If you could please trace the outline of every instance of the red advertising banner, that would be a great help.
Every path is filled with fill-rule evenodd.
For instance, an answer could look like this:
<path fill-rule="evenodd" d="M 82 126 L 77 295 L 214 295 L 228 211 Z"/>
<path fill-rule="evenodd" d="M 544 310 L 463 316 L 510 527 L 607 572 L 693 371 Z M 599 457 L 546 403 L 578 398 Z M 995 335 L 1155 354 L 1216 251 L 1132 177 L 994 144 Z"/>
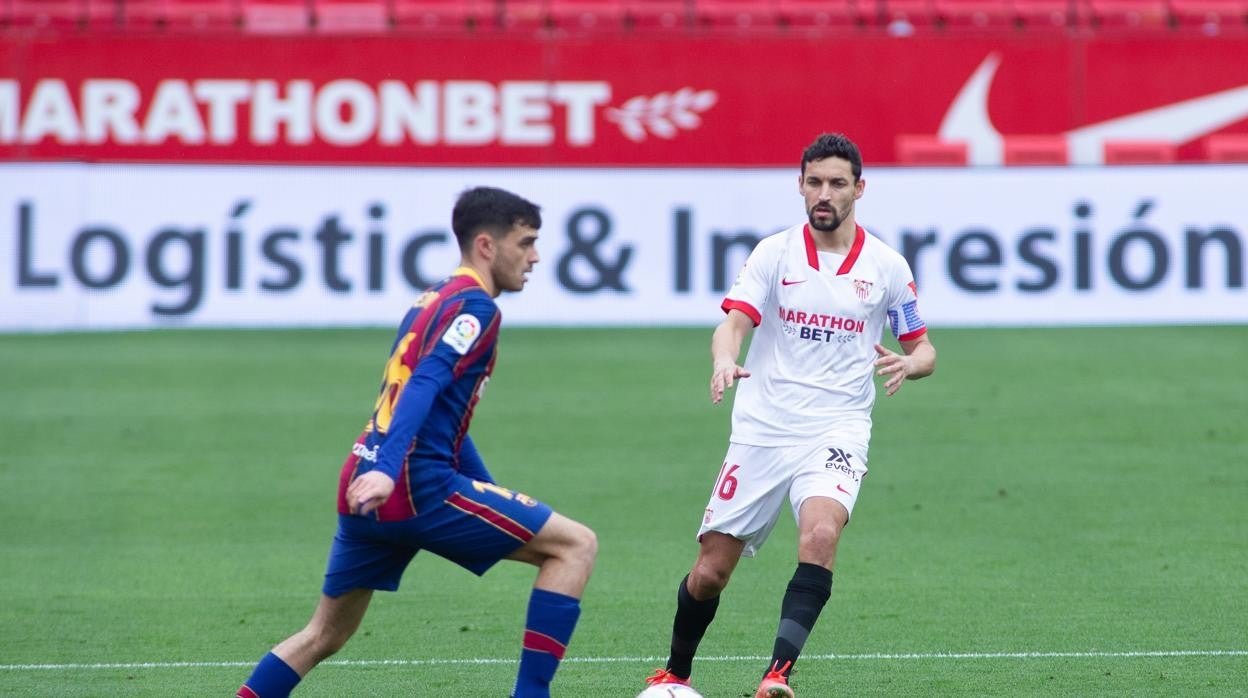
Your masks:
<path fill-rule="evenodd" d="M 1103 163 L 1106 143 L 1147 141 L 1169 145 L 1179 160 L 1205 160 L 1208 135 L 1248 133 L 1248 38 L 1138 36 L 1059 39 L 1022 34 L 1015 38 L 845 36 L 814 38 L 643 37 L 547 40 L 521 37 L 95 37 L 7 40 L 0 44 L 0 160 L 25 160 L 675 167 L 794 165 L 803 147 L 820 131 L 844 131 L 861 145 L 867 163 L 897 162 L 897 137 L 928 136 L 967 144 L 969 164 L 1002 164 L 1005 141 L 1015 136 L 1044 136 L 1066 145 L 1069 163 Z"/>

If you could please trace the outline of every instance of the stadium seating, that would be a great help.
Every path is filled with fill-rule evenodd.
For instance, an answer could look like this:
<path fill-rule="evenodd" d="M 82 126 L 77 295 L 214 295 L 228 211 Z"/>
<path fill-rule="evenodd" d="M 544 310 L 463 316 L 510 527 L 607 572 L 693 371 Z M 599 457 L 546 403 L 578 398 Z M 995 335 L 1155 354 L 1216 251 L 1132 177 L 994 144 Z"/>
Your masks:
<path fill-rule="evenodd" d="M 1061 135 L 1016 135 L 1003 137 L 1003 161 L 1006 166 L 1023 165 L 1068 165 L 1068 145 L 1066 137 Z"/>
<path fill-rule="evenodd" d="M 445 32 L 457 32 L 485 27 L 496 27 L 497 15 L 494 3 L 481 0 L 392 0 L 392 21 L 394 28 L 400 31 Z"/>
<path fill-rule="evenodd" d="M 110 30 L 120 26 L 120 3 L 116 0 L 4 0 L 7 22 L 16 27 L 59 30 L 75 30 L 79 29 Z"/>
<path fill-rule="evenodd" d="M 925 166 L 956 166 L 968 164 L 969 150 L 967 143 L 959 141 L 945 141 L 934 135 L 912 135 L 906 134 L 897 136 L 895 144 L 896 148 L 896 159 L 899 164 Z"/>
<path fill-rule="evenodd" d="M 681 0 L 624 0 L 627 19 L 630 27 L 640 31 L 655 30 L 668 31 L 686 28 L 691 25 L 692 12 L 691 3 Z"/>
<path fill-rule="evenodd" d="M 1167 0 L 1087 0 L 1093 24 L 1100 28 L 1119 30 L 1123 29 L 1136 30 L 1154 29 L 1163 30 L 1169 28 L 1169 12 Z"/>
<path fill-rule="evenodd" d="M 84 17 L 84 0 L 10 0 L 10 22 L 15 26 L 54 29 L 76 29 Z"/>
<path fill-rule="evenodd" d="M 890 33 L 905 36 L 917 30 L 930 28 L 936 25 L 937 15 L 933 0 L 882 0 L 882 20 Z"/>
<path fill-rule="evenodd" d="M 254 33 L 381 33 L 392 31 L 454 32 L 477 29 L 596 31 L 684 31 L 690 29 L 749 31 L 848 29 L 876 29 L 903 36 L 916 32 L 1075 30 L 1117 33 L 1136 31 L 1173 31 L 1214 35 L 1228 33 L 1248 34 L 1248 0 L 0 0 L 0 26 L 56 31 L 101 30 L 220 30 L 241 28 Z"/>
<path fill-rule="evenodd" d="M 549 24 L 556 28 L 571 31 L 619 31 L 625 27 L 626 13 L 624 4 L 618 0 L 550 0 L 547 10 Z"/>
<path fill-rule="evenodd" d="M 942 23 L 952 28 L 998 29 L 1011 27 L 1015 24 L 1016 16 L 1009 0 L 934 0 L 934 9 L 937 16 Z"/>
<path fill-rule="evenodd" d="M 807 28 L 814 29 L 844 27 L 875 24 L 878 19 L 878 6 L 874 0 L 777 0 L 776 10 L 781 20 L 785 25 L 796 29 Z"/>
<path fill-rule="evenodd" d="M 126 0 L 122 6 L 122 24 L 128 30 L 147 30 L 164 29 L 168 24 L 168 0 Z"/>
<path fill-rule="evenodd" d="M 244 30 L 250 33 L 263 34 L 295 34 L 310 31 L 312 24 L 312 9 L 308 0 L 242 0 L 242 21 Z"/>
<path fill-rule="evenodd" d="M 1012 10 L 1016 20 L 1023 29 L 1031 31 L 1048 30 L 1065 30 L 1088 23 L 1089 11 L 1083 0 L 1013 0 Z"/>
<path fill-rule="evenodd" d="M 1248 163 L 1248 134 L 1214 134 L 1204 139 L 1204 149 L 1206 160 L 1219 163 Z"/>
<path fill-rule="evenodd" d="M 121 26 L 121 13 L 122 5 L 116 0 L 86 0 L 83 7 L 83 25 L 87 28 L 105 30 L 115 29 Z"/>
<path fill-rule="evenodd" d="M 237 0 L 126 0 L 122 5 L 122 24 L 128 29 L 142 30 L 165 29 L 180 31 L 216 31 L 237 29 L 241 21 L 240 8 Z"/>
<path fill-rule="evenodd" d="M 767 28 L 775 28 L 780 22 L 779 6 L 772 0 L 695 0 L 694 5 L 694 18 L 697 25 L 704 28 L 724 30 L 742 30 L 746 31 Z"/>
<path fill-rule="evenodd" d="M 1169 0 L 1169 6 L 1172 22 L 1181 29 L 1195 29 L 1207 34 L 1220 34 L 1226 32 L 1248 32 L 1248 0 Z"/>
<path fill-rule="evenodd" d="M 514 32 L 521 32 L 534 31 L 546 28 L 548 19 L 547 6 L 547 0 L 505 0 L 499 5 L 498 20 L 502 28 Z"/>
<path fill-rule="evenodd" d="M 1109 165 L 1155 164 L 1172 163 L 1177 160 L 1177 147 L 1173 144 L 1167 142 L 1151 141 L 1109 141 L 1104 144 L 1104 163 Z"/>
<path fill-rule="evenodd" d="M 349 33 L 379 33 L 388 30 L 390 20 L 388 3 L 384 0 L 315 0 L 315 27 L 317 32 L 334 34 Z"/>

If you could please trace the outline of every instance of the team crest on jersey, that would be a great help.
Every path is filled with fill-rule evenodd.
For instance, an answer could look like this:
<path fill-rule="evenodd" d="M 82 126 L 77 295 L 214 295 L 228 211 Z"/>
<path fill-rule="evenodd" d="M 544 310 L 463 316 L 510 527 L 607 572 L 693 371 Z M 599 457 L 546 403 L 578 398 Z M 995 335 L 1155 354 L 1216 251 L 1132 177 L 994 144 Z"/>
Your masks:
<path fill-rule="evenodd" d="M 873 286 L 873 282 L 854 278 L 853 283 L 856 295 L 864 302 L 869 299 Z"/>
<path fill-rule="evenodd" d="M 466 354 L 481 333 L 481 325 L 479 320 L 471 314 L 462 314 L 454 319 L 443 336 L 442 341 L 450 346 L 457 352 L 462 355 Z"/>

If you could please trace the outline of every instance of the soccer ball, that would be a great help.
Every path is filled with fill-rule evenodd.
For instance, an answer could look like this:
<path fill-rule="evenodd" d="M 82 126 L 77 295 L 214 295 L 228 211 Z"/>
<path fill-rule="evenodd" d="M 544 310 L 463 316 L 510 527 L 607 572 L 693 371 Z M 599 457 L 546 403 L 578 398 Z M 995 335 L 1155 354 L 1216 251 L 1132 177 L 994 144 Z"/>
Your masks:
<path fill-rule="evenodd" d="M 669 683 L 667 684 L 660 684 L 648 687 L 637 696 L 637 698 L 702 698 L 701 694 L 688 685 Z"/>

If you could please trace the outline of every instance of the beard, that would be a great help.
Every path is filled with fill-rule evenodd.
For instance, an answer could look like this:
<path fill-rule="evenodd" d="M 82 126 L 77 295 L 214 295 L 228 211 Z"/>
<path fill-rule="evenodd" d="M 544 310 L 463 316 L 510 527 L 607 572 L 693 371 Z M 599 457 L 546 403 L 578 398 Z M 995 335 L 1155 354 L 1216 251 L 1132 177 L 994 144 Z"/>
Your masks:
<path fill-rule="evenodd" d="M 501 292 L 518 292 L 522 290 L 526 283 L 525 274 L 529 273 L 532 269 L 527 269 L 522 271 L 509 268 L 502 264 L 494 266 L 491 270 L 494 282 L 497 289 Z"/>
<path fill-rule="evenodd" d="M 525 282 L 523 275 L 505 276 L 495 275 L 495 279 L 498 289 L 502 292 L 518 292 L 523 289 Z"/>
<path fill-rule="evenodd" d="M 834 207 L 830 207 L 829 213 L 830 217 L 825 221 L 821 221 L 817 219 L 814 207 L 808 211 L 808 218 L 810 227 L 816 230 L 827 232 L 835 231 L 839 227 L 843 220 L 839 212 Z"/>

